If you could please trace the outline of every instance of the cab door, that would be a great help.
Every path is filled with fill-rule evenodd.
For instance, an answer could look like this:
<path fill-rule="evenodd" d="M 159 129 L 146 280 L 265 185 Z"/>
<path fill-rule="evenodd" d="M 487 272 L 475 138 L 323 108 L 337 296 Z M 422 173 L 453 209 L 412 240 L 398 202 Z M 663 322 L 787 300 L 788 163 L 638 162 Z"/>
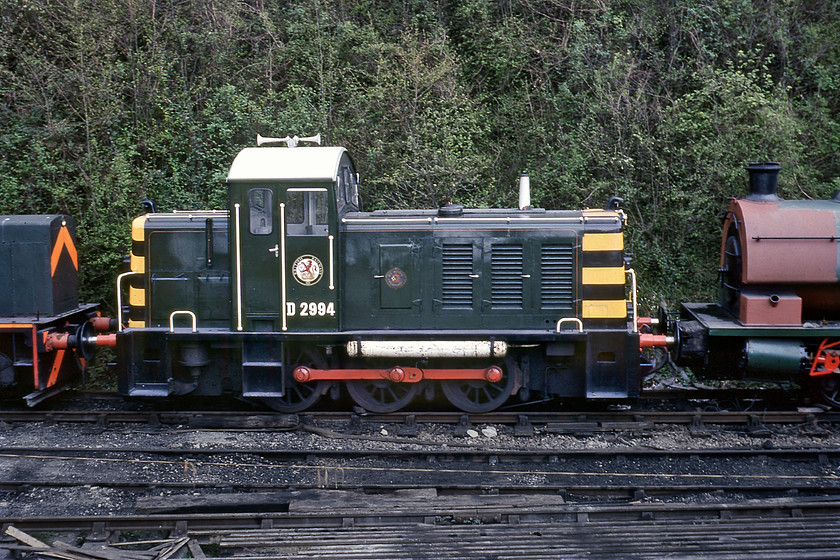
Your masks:
<path fill-rule="evenodd" d="M 277 262 L 279 255 L 279 203 L 282 191 L 272 184 L 256 184 L 232 189 L 231 235 L 233 284 L 233 327 L 236 331 L 253 332 L 279 332 L 282 320 L 278 290 L 280 278 Z"/>
<path fill-rule="evenodd" d="M 281 227 L 278 247 L 280 263 L 280 292 L 281 308 L 283 312 L 282 331 L 314 331 L 337 330 L 338 324 L 336 283 L 337 279 L 335 235 L 335 219 L 331 219 L 333 210 L 328 187 L 288 187 L 285 192 L 285 201 L 280 204 Z"/>

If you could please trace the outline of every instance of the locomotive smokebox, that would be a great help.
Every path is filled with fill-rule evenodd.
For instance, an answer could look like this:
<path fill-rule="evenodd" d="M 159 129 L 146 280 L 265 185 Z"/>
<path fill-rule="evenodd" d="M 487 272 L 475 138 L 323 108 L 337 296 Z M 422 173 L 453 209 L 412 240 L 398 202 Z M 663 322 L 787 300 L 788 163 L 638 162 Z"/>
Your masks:
<path fill-rule="evenodd" d="M 777 185 L 778 173 L 782 169 L 780 165 L 774 162 L 757 162 L 753 163 L 749 163 L 746 168 L 749 174 L 749 195 L 744 199 L 757 202 L 775 202 L 783 200 L 777 194 Z"/>

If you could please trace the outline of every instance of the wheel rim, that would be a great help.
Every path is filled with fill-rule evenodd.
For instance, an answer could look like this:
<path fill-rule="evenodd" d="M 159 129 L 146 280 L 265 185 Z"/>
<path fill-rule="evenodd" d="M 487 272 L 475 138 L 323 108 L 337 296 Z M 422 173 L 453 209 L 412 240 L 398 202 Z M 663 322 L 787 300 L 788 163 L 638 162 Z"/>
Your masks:
<path fill-rule="evenodd" d="M 820 399 L 824 404 L 836 409 L 840 409 L 840 376 L 833 374 L 821 380 L 818 385 L 818 391 Z"/>
<path fill-rule="evenodd" d="M 472 413 L 485 413 L 496 409 L 509 399 L 512 393 L 513 383 L 513 376 L 506 371 L 503 380 L 497 383 L 476 380 L 456 381 L 445 381 L 440 384 L 443 392 L 451 404 L 465 412 Z"/>
<path fill-rule="evenodd" d="M 307 348 L 300 351 L 295 359 L 290 361 L 291 367 L 287 367 L 286 391 L 282 397 L 274 397 L 261 399 L 265 404 L 277 412 L 293 413 L 302 411 L 314 405 L 326 391 L 331 383 L 327 381 L 320 381 L 316 383 L 298 383 L 292 378 L 292 373 L 296 367 L 304 365 L 316 369 L 325 369 L 327 364 L 325 359 L 315 349 Z"/>
<path fill-rule="evenodd" d="M 381 413 L 387 413 L 394 412 L 403 408 L 409 404 L 417 394 L 419 387 L 419 383 L 395 383 L 385 380 L 378 380 L 374 381 L 352 381 L 347 383 L 348 392 L 356 403 L 370 412 Z"/>

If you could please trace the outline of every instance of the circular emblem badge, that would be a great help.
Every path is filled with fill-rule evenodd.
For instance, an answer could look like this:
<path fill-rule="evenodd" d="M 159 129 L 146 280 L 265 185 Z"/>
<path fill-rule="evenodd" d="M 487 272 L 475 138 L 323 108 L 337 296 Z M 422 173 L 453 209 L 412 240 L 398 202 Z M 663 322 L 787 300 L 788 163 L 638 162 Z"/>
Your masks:
<path fill-rule="evenodd" d="M 321 261 L 313 255 L 302 255 L 295 260 L 293 264 L 293 275 L 296 281 L 301 284 L 306 286 L 315 284 L 320 280 L 323 275 L 323 267 Z"/>
<path fill-rule="evenodd" d="M 394 267 L 388 271 L 385 275 L 385 281 L 387 286 L 393 289 L 398 289 L 404 286 L 406 282 L 406 275 L 404 271 L 398 267 Z"/>

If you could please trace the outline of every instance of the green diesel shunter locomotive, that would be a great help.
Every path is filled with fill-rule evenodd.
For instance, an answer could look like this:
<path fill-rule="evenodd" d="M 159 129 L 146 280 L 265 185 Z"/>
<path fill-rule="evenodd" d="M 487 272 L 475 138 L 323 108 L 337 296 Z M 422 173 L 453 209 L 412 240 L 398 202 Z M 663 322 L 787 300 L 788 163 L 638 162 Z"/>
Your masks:
<path fill-rule="evenodd" d="M 288 146 L 261 146 L 242 149 L 228 173 L 229 205 L 227 211 L 150 213 L 134 220 L 131 271 L 120 276 L 118 290 L 129 301 L 118 337 L 120 393 L 131 396 L 212 395 L 228 393 L 265 402 L 276 410 L 292 412 L 311 407 L 323 394 L 340 395 L 342 385 L 359 405 L 373 412 L 392 412 L 407 406 L 420 393 L 429 398 L 440 390 L 453 405 L 467 412 L 489 412 L 516 395 L 523 399 L 540 395 L 620 399 L 639 395 L 640 346 L 669 344 L 664 335 L 638 334 L 633 271 L 626 268 L 623 235 L 625 216 L 620 210 L 547 211 L 521 203 L 522 209 L 466 209 L 456 204 L 428 210 L 360 211 L 358 176 L 347 150 L 339 147 L 297 146 L 299 138 L 282 139 Z"/>

